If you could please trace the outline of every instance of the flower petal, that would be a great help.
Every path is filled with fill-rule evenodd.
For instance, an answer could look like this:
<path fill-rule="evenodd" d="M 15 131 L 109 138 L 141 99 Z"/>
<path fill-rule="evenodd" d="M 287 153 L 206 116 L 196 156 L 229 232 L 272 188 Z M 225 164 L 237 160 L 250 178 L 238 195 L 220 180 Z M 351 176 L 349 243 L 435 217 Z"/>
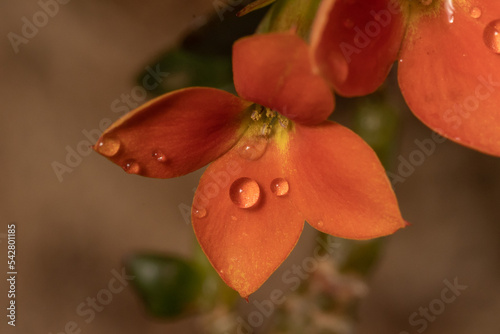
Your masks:
<path fill-rule="evenodd" d="M 424 16 L 414 21 L 407 34 L 402 50 L 399 68 L 399 81 L 402 92 L 410 108 L 418 118 L 438 133 L 461 144 L 500 157 L 500 49 L 497 32 L 496 39 L 498 48 L 496 54 L 485 42 L 485 38 L 494 37 L 489 24 L 496 20 L 500 30 L 500 1 L 474 1 L 477 7 L 466 7 L 456 3 L 454 8 L 446 1 L 438 16 Z"/>
<path fill-rule="evenodd" d="M 314 58 L 320 71 L 330 82 L 338 94 L 346 96 L 352 96 L 365 95 L 374 91 L 383 83 L 393 63 L 396 59 L 404 32 L 404 17 L 398 3 L 393 0 L 324 0 L 320 7 L 312 29 L 311 42 Z"/>
<path fill-rule="evenodd" d="M 256 160 L 248 160 L 242 157 L 239 152 L 246 145 L 239 143 L 233 149 L 210 165 L 201 178 L 193 203 L 192 220 L 195 233 L 204 252 L 223 280 L 245 298 L 260 287 L 292 251 L 303 229 L 304 221 L 287 196 L 275 196 L 271 190 L 271 183 L 274 179 L 282 176 L 284 167 L 279 163 L 282 156 L 275 144 L 270 143 L 263 156 Z M 246 204 L 250 205 L 256 203 L 248 208 L 241 208 Z M 247 191 L 239 193 L 240 187 Z M 239 195 L 244 196 L 238 201 Z"/>
<path fill-rule="evenodd" d="M 303 124 L 316 124 L 326 119 L 333 110 L 334 106 L 334 99 L 326 82 L 318 75 L 313 73 L 312 66 L 307 44 L 299 37 L 290 33 L 273 33 L 269 34 L 256 35 L 238 40 L 233 46 L 233 65 L 234 81 L 237 92 L 241 97 L 277 111 L 288 118 Z"/>
<path fill-rule="evenodd" d="M 373 150 L 357 135 L 350 130 L 338 124 L 327 121 L 315 127 L 296 126 L 296 131 L 291 140 L 291 162 L 296 169 L 295 173 L 290 176 L 290 186 L 301 195 L 293 198 L 295 206 L 301 211 L 309 224 L 321 231 L 335 236 L 352 239 L 368 239 L 391 234 L 406 225 L 400 214 L 396 198 L 384 169 Z"/>
<path fill-rule="evenodd" d="M 192 221 L 199 243 L 212 264 L 224 281 L 243 297 L 247 297 L 263 284 L 289 254 L 299 238 L 305 220 L 320 231 L 346 238 L 365 239 L 383 236 L 394 232 L 405 225 L 398 208 L 396 199 L 384 171 L 373 150 L 351 131 L 337 124 L 326 121 L 319 126 L 311 127 L 295 125 L 295 131 L 271 140 L 262 156 L 252 160 L 245 159 L 241 153 L 246 153 L 246 134 L 233 149 L 210 165 L 202 177 L 193 202 Z M 242 208 L 247 203 L 249 208 Z"/>
<path fill-rule="evenodd" d="M 243 111 L 252 104 L 224 91 L 211 88 L 188 88 L 170 93 L 159 97 L 131 112 L 107 129 L 94 147 L 95 150 L 124 168 L 127 172 L 155 178 L 169 178 L 184 175 L 200 168 L 219 157 L 231 148 L 244 131 L 241 119 L 244 115 Z"/>

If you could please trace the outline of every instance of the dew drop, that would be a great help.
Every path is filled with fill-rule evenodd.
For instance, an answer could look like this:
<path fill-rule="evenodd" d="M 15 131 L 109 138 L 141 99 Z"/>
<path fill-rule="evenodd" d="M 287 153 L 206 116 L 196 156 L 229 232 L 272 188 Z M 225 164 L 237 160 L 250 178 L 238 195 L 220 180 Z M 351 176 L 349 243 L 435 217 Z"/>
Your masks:
<path fill-rule="evenodd" d="M 127 173 L 134 174 L 138 174 L 140 171 L 140 167 L 138 163 L 133 160 L 129 160 L 124 163 L 123 168 Z"/>
<path fill-rule="evenodd" d="M 250 138 L 246 138 L 242 145 L 238 148 L 238 152 L 242 158 L 249 160 L 257 160 L 262 157 L 266 150 L 268 143 L 267 138 L 263 136 L 258 136 L 256 137 Z"/>
<path fill-rule="evenodd" d="M 317 227 L 322 228 L 324 226 L 324 222 L 320 220 L 320 221 L 317 222 Z"/>
<path fill-rule="evenodd" d="M 277 196 L 283 196 L 288 194 L 289 190 L 289 183 L 283 178 L 275 178 L 271 183 L 270 188 L 271 186 L 271 191 Z"/>
<path fill-rule="evenodd" d="M 200 219 L 206 217 L 207 213 L 207 210 L 204 208 L 193 208 L 193 213 L 192 211 L 193 216 Z"/>
<path fill-rule="evenodd" d="M 483 14 L 482 13 L 481 9 L 477 7 L 472 7 L 474 8 L 471 8 L 470 12 L 470 16 L 475 19 L 481 18 L 479 17 Z"/>
<path fill-rule="evenodd" d="M 97 144 L 97 151 L 101 154 L 108 157 L 111 157 L 117 154 L 120 148 L 120 142 L 118 139 L 103 137 Z"/>
<path fill-rule="evenodd" d="M 166 156 L 161 151 L 157 150 L 152 153 L 152 157 L 158 161 L 159 162 L 166 162 L 167 160 Z"/>
<path fill-rule="evenodd" d="M 455 9 L 453 5 L 453 0 L 445 0 L 445 10 L 447 14 L 448 20 L 449 23 L 453 23 L 455 18 L 454 16 L 455 12 Z"/>
<path fill-rule="evenodd" d="M 485 28 L 483 34 L 483 38 L 484 42 L 489 49 L 493 52 L 499 54 L 500 54 L 500 18 L 489 23 Z"/>
<path fill-rule="evenodd" d="M 343 21 L 343 24 L 345 28 L 349 29 L 353 28 L 354 24 L 354 22 L 350 19 L 348 18 Z"/>
<path fill-rule="evenodd" d="M 260 188 L 258 184 L 255 180 L 245 177 L 237 179 L 233 182 L 230 188 L 230 198 L 234 204 L 241 208 L 250 208 L 257 204 L 259 200 L 260 196 Z"/>

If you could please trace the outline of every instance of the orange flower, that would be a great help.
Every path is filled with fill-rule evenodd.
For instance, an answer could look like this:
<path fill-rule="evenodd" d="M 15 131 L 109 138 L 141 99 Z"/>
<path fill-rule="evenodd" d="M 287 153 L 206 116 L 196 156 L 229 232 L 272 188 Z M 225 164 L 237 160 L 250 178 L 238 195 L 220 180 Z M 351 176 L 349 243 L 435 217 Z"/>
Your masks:
<path fill-rule="evenodd" d="M 394 61 L 399 59 L 398 77 L 401 90 L 406 102 L 417 117 L 438 133 L 461 144 L 500 157 L 500 1 L 489 0 L 324 0 L 319 10 L 312 30 L 311 41 L 315 60 L 321 72 L 339 94 L 347 96 L 363 95 L 373 92 L 381 85 Z"/>
<path fill-rule="evenodd" d="M 289 254 L 298 240 L 306 220 L 316 229 L 329 234 L 346 238 L 365 239 L 391 234 L 405 225 L 398 208 L 397 202 L 383 168 L 371 148 L 350 130 L 326 119 L 333 109 L 333 97 L 325 81 L 313 72 L 308 45 L 293 34 L 266 34 L 241 39 L 235 43 L 233 51 L 233 67 L 235 86 L 241 98 L 220 90 L 196 87 L 175 91 L 160 97 L 135 110 L 106 130 L 94 148 L 130 173 L 159 178 L 168 178 L 187 174 L 212 162 L 201 178 L 192 206 L 192 223 L 199 243 L 212 264 L 225 282 L 245 297 L 254 292 L 274 271 Z"/>

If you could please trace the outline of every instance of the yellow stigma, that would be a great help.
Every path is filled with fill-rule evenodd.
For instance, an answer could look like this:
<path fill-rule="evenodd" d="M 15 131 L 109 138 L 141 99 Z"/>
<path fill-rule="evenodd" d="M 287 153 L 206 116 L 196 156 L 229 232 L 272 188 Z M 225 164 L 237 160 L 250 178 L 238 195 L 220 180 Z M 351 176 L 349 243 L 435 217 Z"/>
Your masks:
<path fill-rule="evenodd" d="M 399 1 L 406 20 L 408 24 L 407 28 L 406 39 L 408 40 L 412 39 L 415 32 L 417 32 L 418 22 L 423 19 L 427 18 L 432 19 L 446 20 L 446 23 L 453 24 L 455 20 L 456 11 L 464 11 L 469 13 L 472 7 L 471 4 L 471 0 L 397 0 Z"/>
<path fill-rule="evenodd" d="M 262 117 L 263 113 L 263 108 L 261 106 L 257 105 L 256 104 L 253 110 L 251 115 L 251 119 L 255 121 L 259 121 Z"/>
<path fill-rule="evenodd" d="M 249 112 L 250 118 L 249 122 L 246 123 L 248 127 L 245 136 L 248 137 L 263 137 L 276 143 L 280 148 L 284 149 L 288 144 L 288 137 L 289 131 L 293 131 L 294 125 L 289 119 L 270 108 L 255 104 L 256 105 L 251 106 Z"/>
<path fill-rule="evenodd" d="M 406 0 L 409 7 L 409 13 L 411 21 L 422 17 L 423 16 L 427 16 L 429 15 L 434 16 L 438 15 L 442 6 L 443 1 L 453 1 L 451 0 Z"/>
<path fill-rule="evenodd" d="M 419 19 L 424 16 L 430 16 L 435 17 L 439 15 L 440 13 L 445 12 L 447 15 L 449 23 L 453 23 L 455 11 L 459 8 L 467 10 L 470 9 L 471 5 L 470 0 L 400 0 L 403 9 L 408 5 L 410 23 L 415 21 Z"/>
<path fill-rule="evenodd" d="M 258 128 L 258 135 L 263 136 L 269 137 L 275 135 L 277 131 L 284 130 L 289 130 L 291 123 L 286 117 L 271 109 L 272 108 L 264 107 L 256 104 L 251 107 L 250 117 L 252 121 L 249 125 L 249 130 L 252 134 L 256 134 Z"/>

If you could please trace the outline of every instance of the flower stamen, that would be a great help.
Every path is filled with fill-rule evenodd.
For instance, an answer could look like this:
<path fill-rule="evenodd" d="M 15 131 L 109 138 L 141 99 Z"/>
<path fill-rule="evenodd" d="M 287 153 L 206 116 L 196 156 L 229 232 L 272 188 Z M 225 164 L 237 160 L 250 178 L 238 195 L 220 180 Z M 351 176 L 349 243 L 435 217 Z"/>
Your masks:
<path fill-rule="evenodd" d="M 262 118 L 263 114 L 263 107 L 259 105 L 255 105 L 254 110 L 253 110 L 251 115 L 251 119 L 255 121 L 259 121 Z"/>
<path fill-rule="evenodd" d="M 272 128 L 271 124 L 265 123 L 262 127 L 261 131 L 261 135 L 268 137 L 271 133 L 272 132 Z"/>
<path fill-rule="evenodd" d="M 277 118 L 282 128 L 287 129 L 289 124 L 289 122 L 288 118 L 287 118 L 280 114 L 278 114 Z"/>
<path fill-rule="evenodd" d="M 285 129 L 289 129 L 290 122 L 289 119 L 270 108 L 256 104 L 252 106 L 250 117 L 254 123 L 255 126 L 257 126 L 256 130 L 256 134 L 259 136 L 269 137 L 274 134 L 281 128 L 287 130 Z M 279 123 L 280 128 L 275 128 L 274 125 Z"/>
<path fill-rule="evenodd" d="M 272 110 L 269 108 L 265 108 L 266 110 L 266 117 L 269 118 L 274 119 L 276 117 L 277 113 L 276 111 Z"/>

